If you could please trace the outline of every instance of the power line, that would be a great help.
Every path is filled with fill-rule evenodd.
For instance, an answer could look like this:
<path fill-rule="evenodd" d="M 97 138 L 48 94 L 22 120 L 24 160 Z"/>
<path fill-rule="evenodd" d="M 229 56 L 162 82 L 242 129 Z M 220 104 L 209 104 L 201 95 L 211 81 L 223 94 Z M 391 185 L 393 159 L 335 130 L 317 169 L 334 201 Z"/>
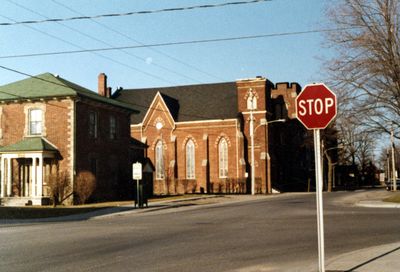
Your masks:
<path fill-rule="evenodd" d="M 72 88 L 74 87 L 67 86 L 57 82 L 55 82 L 36 76 L 11 68 L 1 65 L 0 64 L 0 68 L 15 73 L 26 76 L 33 79 L 42 81 L 51 84 L 59 86 L 66 88 Z M 165 111 L 155 108 L 151 108 L 151 107 L 139 104 L 127 102 L 123 102 L 126 104 L 146 109 L 147 110 L 152 109 L 158 111 L 164 112 Z M 206 118 L 206 116 L 197 115 L 183 114 L 181 112 L 181 115 L 190 117 L 201 118 Z M 9 93 L 4 91 L 0 91 L 1 92 L 22 99 L 28 99 L 28 98 L 21 96 Z"/>
<path fill-rule="evenodd" d="M 189 63 L 183 61 L 162 51 L 155 48 L 148 48 L 148 49 L 172 60 L 183 65 L 199 72 L 210 77 L 215 79 L 224 81 L 225 79 L 216 76 L 206 71 L 204 71 L 193 65 Z M 138 40 L 133 38 L 130 36 L 103 23 L 97 21 L 97 20 L 91 18 L 88 20 L 90 20 L 94 23 L 110 31 L 130 40 L 141 45 L 145 45 L 145 44 Z M 64 3 L 60 3 L 60 2 L 56 0 L 52 0 L 52 2 L 58 5 L 63 7 L 68 10 L 82 16 L 86 16 L 85 15 L 78 11 L 68 6 Z"/>
<path fill-rule="evenodd" d="M 183 7 L 168 8 L 155 10 L 133 11 L 134 12 L 118 13 L 106 14 L 90 16 L 83 16 L 64 18 L 51 18 L 43 20 L 36 20 L 22 21 L 10 23 L 0 23 L 0 26 L 6 26 L 24 24 L 36 24 L 48 22 L 57 22 L 79 20 L 84 20 L 115 17 L 127 16 L 138 15 L 150 14 L 168 12 L 184 11 L 189 10 L 202 9 L 223 7 L 228 6 L 239 5 L 252 4 L 264 2 L 269 2 L 273 0 L 249 0 L 247 1 L 239 1 L 223 3 L 193 6 Z"/>
<path fill-rule="evenodd" d="M 146 75 L 150 77 L 155 78 L 162 81 L 170 84 L 174 84 L 175 83 L 171 81 L 150 73 L 146 72 L 127 64 L 121 62 L 93 51 L 91 53 L 98 57 L 102 58 L 120 65 L 135 71 Z M 56 36 L 38 29 L 29 25 L 23 25 L 23 26 L 40 33 L 47 36 L 65 43 L 77 48 L 81 50 L 87 50 L 82 47 L 62 38 Z M 13 19 L 3 15 L 0 15 L 2 17 L 7 19 L 11 21 L 15 21 Z"/>
<path fill-rule="evenodd" d="M 27 57 L 32 57 L 45 56 L 56 55 L 71 54 L 86 53 L 104 51 L 109 51 L 125 49 L 149 48 L 156 47 L 160 47 L 180 45 L 195 44 L 210 43 L 245 40 L 265 38 L 278 37 L 298 35 L 313 34 L 318 33 L 333 32 L 343 30 L 355 29 L 364 27 L 348 27 L 346 28 L 342 28 L 320 29 L 301 31 L 290 32 L 286 32 L 266 34 L 243 36 L 209 39 L 195 40 L 172 42 L 158 43 L 150 44 L 136 45 L 132 45 L 116 47 L 98 48 L 77 50 L 48 52 L 27 54 L 12 55 L 0 56 L 0 59 L 22 58 Z"/>
<path fill-rule="evenodd" d="M 108 46 L 112 47 L 113 45 L 98 38 L 88 34 L 78 29 L 69 26 L 60 22 L 55 22 L 58 24 L 66 28 L 83 36 Z M 191 77 L 185 75 L 181 73 L 175 71 L 169 68 L 162 65 L 156 64 L 158 63 L 153 63 L 153 65 L 169 72 L 185 78 L 198 83 L 203 83 Z M 49 18 L 48 17 L 36 11 L 15 2 L 11 0 L 6 0 L 9 2 L 21 8 L 40 16 L 45 18 Z M 124 53 L 125 54 L 145 62 L 147 60 L 146 59 L 121 49 L 120 51 Z M 123 63 L 107 57 L 104 58 L 108 58 L 107 59 L 120 64 L 129 68 L 130 65 Z M 165 81 L 165 80 L 158 76 L 148 73 L 148 75 L 152 75 L 152 77 L 156 77 L 158 79 Z M 171 84 L 173 82 L 167 81 Z M 101 55 L 99 55 L 103 57 L 105 56 Z"/>

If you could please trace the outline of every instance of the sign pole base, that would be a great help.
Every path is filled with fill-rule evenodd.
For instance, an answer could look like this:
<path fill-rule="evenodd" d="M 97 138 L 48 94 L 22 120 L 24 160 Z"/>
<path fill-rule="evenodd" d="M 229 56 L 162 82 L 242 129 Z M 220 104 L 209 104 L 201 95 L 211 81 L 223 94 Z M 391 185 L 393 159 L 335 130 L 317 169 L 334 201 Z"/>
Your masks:
<path fill-rule="evenodd" d="M 318 244 L 319 266 L 319 272 L 325 272 L 325 267 L 324 236 L 324 232 L 323 209 L 323 200 L 322 196 L 323 184 L 323 177 L 321 161 L 321 156 L 320 133 L 320 129 L 314 129 L 314 140 L 315 162 L 316 189 L 317 218 L 318 238 Z"/>

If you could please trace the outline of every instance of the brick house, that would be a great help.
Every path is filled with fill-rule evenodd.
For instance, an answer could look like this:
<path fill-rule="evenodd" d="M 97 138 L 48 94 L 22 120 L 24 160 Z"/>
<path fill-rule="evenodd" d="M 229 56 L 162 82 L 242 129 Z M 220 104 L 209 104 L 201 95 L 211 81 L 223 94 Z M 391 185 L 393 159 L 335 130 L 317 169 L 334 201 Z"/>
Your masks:
<path fill-rule="evenodd" d="M 57 171 L 66 173 L 69 178 L 72 192 L 76 175 L 82 171 L 90 171 L 96 176 L 96 189 L 91 200 L 119 199 L 125 196 L 130 175 L 129 151 L 132 141 L 129 128 L 131 114 L 137 112 L 130 105 L 109 98 L 111 89 L 107 88 L 106 77 L 103 73 L 99 75 L 99 85 L 98 94 L 52 74 L 46 73 L 0 87 L 0 160 L 1 164 L 0 189 L 1 205 L 23 205 L 28 203 L 38 205 L 45 203 L 49 195 L 48 177 Z M 73 195 L 68 202 L 74 203 Z"/>
<path fill-rule="evenodd" d="M 131 115 L 131 136 L 148 145 L 147 156 L 155 167 L 153 182 L 154 194 L 161 194 L 195 192 L 234 192 L 245 193 L 250 191 L 251 156 L 250 135 L 250 116 L 253 115 L 256 193 L 270 193 L 273 187 L 286 183 L 290 184 L 292 177 L 306 180 L 304 171 L 308 166 L 299 167 L 297 160 L 302 160 L 301 164 L 308 164 L 307 159 L 303 153 L 302 147 L 305 130 L 295 118 L 295 99 L 301 88 L 297 83 L 279 83 L 275 85 L 263 77 L 258 77 L 234 82 L 210 84 L 144 89 L 119 89 L 111 96 L 118 101 L 129 103 L 141 111 L 138 115 Z M 286 119 L 285 123 L 272 122 L 278 119 Z M 280 154 L 282 150 L 292 153 Z M 297 139 L 290 139 L 291 135 Z M 290 164 L 284 162 L 290 160 Z M 282 164 L 285 168 L 283 172 Z"/>

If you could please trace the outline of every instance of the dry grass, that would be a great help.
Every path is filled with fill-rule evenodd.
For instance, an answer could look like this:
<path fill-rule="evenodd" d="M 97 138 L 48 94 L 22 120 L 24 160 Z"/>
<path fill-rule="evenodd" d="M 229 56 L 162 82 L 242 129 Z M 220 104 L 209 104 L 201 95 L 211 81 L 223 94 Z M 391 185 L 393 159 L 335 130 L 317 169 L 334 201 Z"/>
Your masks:
<path fill-rule="evenodd" d="M 107 208 L 131 205 L 135 202 L 131 201 L 118 201 L 116 202 L 107 202 L 87 204 L 83 205 L 65 206 L 59 206 L 55 207 L 47 206 L 37 206 L 15 207 L 0 207 L 0 219 L 34 219 L 43 218 L 58 217 L 79 214 L 91 212 Z M 149 202 L 152 202 L 168 200 L 176 200 L 188 198 L 193 197 L 193 195 L 184 195 L 182 196 L 163 196 L 151 199 L 149 199 Z"/>
<path fill-rule="evenodd" d="M 86 213 L 96 211 L 102 209 L 132 204 L 132 201 L 127 201 L 123 202 L 110 202 L 90 204 L 86 205 L 68 206 L 58 206 L 54 208 L 50 206 L 38 206 L 16 207 L 0 207 L 0 219 L 30 219 L 45 218 L 65 216 Z"/>

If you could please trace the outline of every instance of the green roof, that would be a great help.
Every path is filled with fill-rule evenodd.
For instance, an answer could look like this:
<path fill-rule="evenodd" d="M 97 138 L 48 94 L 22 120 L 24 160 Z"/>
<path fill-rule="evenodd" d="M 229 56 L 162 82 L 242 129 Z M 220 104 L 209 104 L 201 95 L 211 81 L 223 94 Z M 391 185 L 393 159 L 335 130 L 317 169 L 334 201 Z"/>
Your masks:
<path fill-rule="evenodd" d="M 5 85 L 0 86 L 0 101 L 6 101 L 34 99 L 57 97 L 74 96 L 84 96 L 98 101 L 127 109 L 132 111 L 137 112 L 130 104 L 125 103 L 109 98 L 101 96 L 90 90 L 50 73 L 45 73 Z"/>
<path fill-rule="evenodd" d="M 2 147 L 0 147 L 0 153 L 19 152 L 28 152 L 39 151 L 37 152 L 46 151 L 51 151 L 55 152 L 58 151 L 56 147 L 50 143 L 45 139 L 41 137 L 29 137 L 17 143 Z"/>

